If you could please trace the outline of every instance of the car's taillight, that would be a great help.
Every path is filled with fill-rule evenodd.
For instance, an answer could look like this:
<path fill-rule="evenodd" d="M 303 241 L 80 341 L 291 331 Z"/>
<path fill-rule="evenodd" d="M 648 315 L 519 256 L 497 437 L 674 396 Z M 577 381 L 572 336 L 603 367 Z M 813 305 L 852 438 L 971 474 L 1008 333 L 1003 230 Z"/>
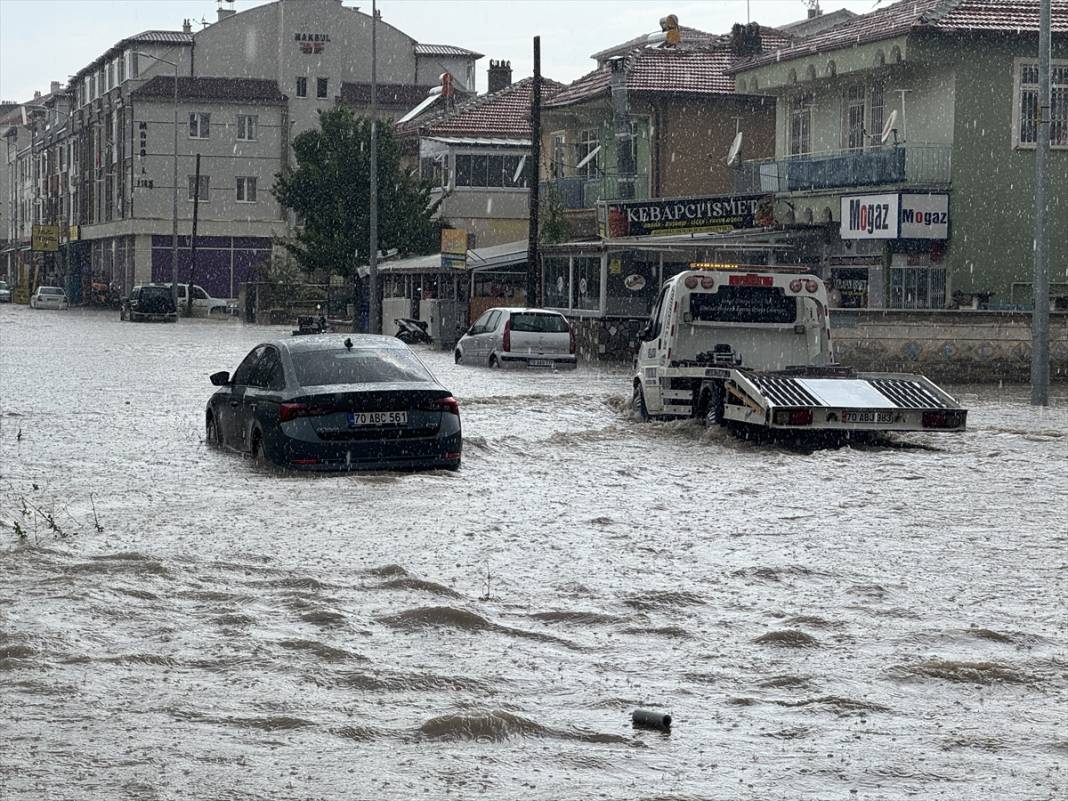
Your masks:
<path fill-rule="evenodd" d="M 922 424 L 924 428 L 937 428 L 946 429 L 959 427 L 964 424 L 965 416 L 965 412 L 958 410 L 940 411 L 924 412 L 922 416 Z"/>
<path fill-rule="evenodd" d="M 569 334 L 569 351 L 572 355 L 576 353 L 576 335 L 574 327 L 572 324 L 565 322 L 565 325 Z"/>
<path fill-rule="evenodd" d="M 310 405 L 302 403 L 281 403 L 279 406 L 279 421 L 284 422 L 301 417 L 318 416 L 331 413 L 333 410 L 327 407 Z"/>
<path fill-rule="evenodd" d="M 804 426 L 812 424 L 813 419 L 813 414 L 811 410 L 807 409 L 779 409 L 774 412 L 773 422 L 777 425 Z"/>
<path fill-rule="evenodd" d="M 510 336 L 511 326 L 510 319 L 506 321 L 503 333 L 503 339 L 502 348 L 504 352 L 510 352 Z"/>
<path fill-rule="evenodd" d="M 456 398 L 451 396 L 437 400 L 437 406 L 441 411 L 458 416 L 460 413 L 459 404 Z"/>

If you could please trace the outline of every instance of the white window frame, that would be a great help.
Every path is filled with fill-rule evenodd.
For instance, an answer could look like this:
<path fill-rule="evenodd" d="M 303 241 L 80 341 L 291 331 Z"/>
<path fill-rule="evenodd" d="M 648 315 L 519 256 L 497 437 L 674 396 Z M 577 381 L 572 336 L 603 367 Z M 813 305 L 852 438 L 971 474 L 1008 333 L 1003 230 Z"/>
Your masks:
<path fill-rule="evenodd" d="M 580 168 L 576 167 L 592 152 L 601 145 L 598 130 L 594 128 L 583 128 L 577 134 L 575 146 L 574 164 L 576 164 L 575 175 L 594 180 L 600 176 L 599 164 L 601 152 L 597 153 L 594 157 Z"/>
<path fill-rule="evenodd" d="M 329 99 L 329 77 L 316 77 L 316 99 Z M 320 93 L 320 88 L 322 88 L 322 93 Z"/>
<path fill-rule="evenodd" d="M 308 78 L 305 76 L 296 76 L 295 79 L 294 91 L 297 98 L 308 98 Z M 301 83 L 303 80 L 303 92 L 301 92 Z"/>
<path fill-rule="evenodd" d="M 794 156 L 808 155 L 811 151 L 813 131 L 813 110 L 815 103 L 815 96 L 810 90 L 789 96 L 787 100 L 786 131 L 787 156 Z M 794 150 L 794 130 L 793 125 L 795 117 L 807 117 L 803 139 L 807 139 L 808 150 L 802 149 Z M 796 104 L 801 101 L 800 105 Z"/>
<path fill-rule="evenodd" d="M 550 133 L 550 153 L 549 160 L 551 173 L 555 168 L 555 174 L 552 175 L 553 178 L 564 178 L 567 174 L 566 164 L 567 144 L 567 135 L 565 130 L 558 130 Z"/>
<path fill-rule="evenodd" d="M 867 128 L 868 120 L 868 104 L 869 94 L 868 87 L 862 83 L 854 83 L 845 87 L 842 93 L 842 131 L 841 150 L 860 150 L 864 148 L 868 132 Z M 860 111 L 860 123 L 859 132 L 854 131 L 851 126 L 851 115 L 855 109 Z M 851 144 L 850 138 L 853 133 L 858 134 Z"/>
<path fill-rule="evenodd" d="M 237 114 L 237 140 L 253 142 L 258 140 L 258 115 L 252 114 Z"/>
<path fill-rule="evenodd" d="M 236 202 L 252 204 L 256 203 L 257 187 L 257 181 L 256 176 L 235 176 L 235 192 Z M 250 186 L 252 190 L 250 200 L 248 190 Z"/>
<path fill-rule="evenodd" d="M 1013 85 L 1012 104 L 1012 123 L 1011 140 L 1013 149 L 1035 149 L 1038 142 L 1023 142 L 1020 137 L 1022 120 L 1021 115 L 1022 73 L 1025 66 L 1037 66 L 1038 62 L 1037 58 L 1017 57 L 1013 62 L 1012 81 Z M 1051 103 L 1058 88 L 1063 92 L 1064 104 L 1065 108 L 1060 109 L 1065 120 L 1063 142 L 1054 143 L 1052 129 L 1051 131 L 1050 150 L 1068 150 L 1068 59 L 1051 59 Z M 1058 67 L 1066 71 L 1064 83 L 1053 83 L 1053 73 Z"/>
<path fill-rule="evenodd" d="M 201 140 L 210 138 L 210 113 L 206 112 L 189 112 L 189 123 L 188 138 Z M 196 132 L 194 135 L 194 119 Z"/>

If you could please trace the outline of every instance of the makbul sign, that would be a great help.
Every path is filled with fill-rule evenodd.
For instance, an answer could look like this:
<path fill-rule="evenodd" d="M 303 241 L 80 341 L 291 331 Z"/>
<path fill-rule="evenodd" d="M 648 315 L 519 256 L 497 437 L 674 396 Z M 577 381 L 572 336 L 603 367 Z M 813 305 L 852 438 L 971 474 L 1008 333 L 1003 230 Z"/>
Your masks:
<path fill-rule="evenodd" d="M 772 223 L 772 211 L 769 195 L 722 195 L 707 197 L 662 198 L 636 201 L 621 201 L 602 203 L 600 210 L 601 235 L 608 238 L 711 232 L 722 232 L 759 226 Z"/>

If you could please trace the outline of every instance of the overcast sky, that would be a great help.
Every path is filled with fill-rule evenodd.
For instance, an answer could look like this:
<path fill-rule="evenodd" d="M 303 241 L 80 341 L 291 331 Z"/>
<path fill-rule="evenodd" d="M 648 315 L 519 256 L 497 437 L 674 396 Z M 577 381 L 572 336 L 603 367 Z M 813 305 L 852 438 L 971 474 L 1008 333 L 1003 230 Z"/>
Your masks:
<path fill-rule="evenodd" d="M 674 12 L 682 25 L 713 32 L 726 32 L 734 22 L 746 22 L 747 8 L 753 21 L 773 26 L 805 18 L 808 4 L 800 0 L 707 0 L 379 0 L 382 18 L 420 42 L 456 44 L 486 54 L 478 64 L 478 88 L 484 91 L 489 58 L 511 60 L 515 80 L 532 72 L 531 37 L 541 35 L 543 75 L 567 83 L 593 68 L 589 54 L 658 28 L 658 18 Z M 47 92 L 51 80 L 63 82 L 118 41 L 146 29 L 180 29 L 183 18 L 207 22 L 217 19 L 214 0 L 0 0 L 0 99 L 14 101 L 30 100 L 35 89 Z M 861 14 L 875 7 L 875 0 L 822 0 L 824 12 L 845 7 Z M 241 12 L 268 0 L 237 0 L 233 7 Z M 370 9 L 370 0 L 345 0 L 345 5 Z"/>

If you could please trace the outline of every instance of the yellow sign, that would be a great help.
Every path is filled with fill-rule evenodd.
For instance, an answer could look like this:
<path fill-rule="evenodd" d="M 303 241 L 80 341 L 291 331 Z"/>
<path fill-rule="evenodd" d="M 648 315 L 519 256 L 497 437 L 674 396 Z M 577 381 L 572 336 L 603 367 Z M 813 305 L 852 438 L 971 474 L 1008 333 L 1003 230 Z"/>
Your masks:
<path fill-rule="evenodd" d="M 79 225 L 72 225 L 69 227 L 68 240 L 71 241 L 75 241 L 79 240 Z"/>
<path fill-rule="evenodd" d="M 50 225 L 34 224 L 32 228 L 31 243 L 31 250 L 35 252 L 57 252 L 59 248 L 59 227 L 55 225 Z"/>
<path fill-rule="evenodd" d="M 742 268 L 748 269 L 747 265 L 740 265 L 733 263 L 707 262 L 694 262 L 689 265 L 690 269 L 697 270 L 736 270 Z"/>
<path fill-rule="evenodd" d="M 448 228 L 444 228 L 441 232 L 441 254 L 465 256 L 467 251 L 467 233 L 464 229 Z"/>

